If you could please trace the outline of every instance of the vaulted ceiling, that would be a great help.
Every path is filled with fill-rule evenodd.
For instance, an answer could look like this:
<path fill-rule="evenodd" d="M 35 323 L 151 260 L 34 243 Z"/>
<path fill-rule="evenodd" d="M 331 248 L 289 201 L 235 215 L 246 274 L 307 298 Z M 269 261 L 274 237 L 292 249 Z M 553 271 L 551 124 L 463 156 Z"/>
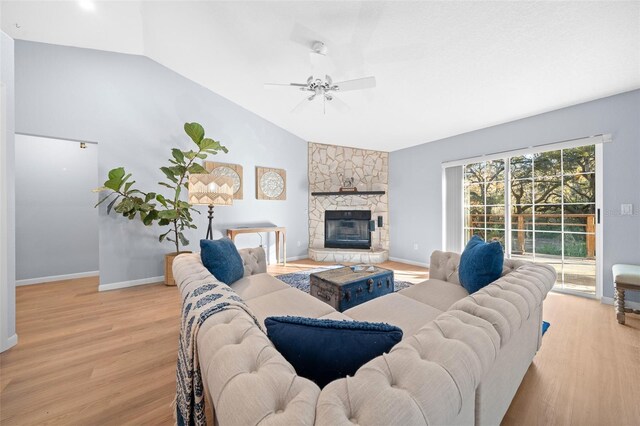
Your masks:
<path fill-rule="evenodd" d="M 145 55 L 307 140 L 391 151 L 626 91 L 640 88 L 640 2 L 287 2 L 89 1 L 2 1 L 2 29 L 14 38 Z M 337 81 L 373 75 L 377 80 L 377 88 L 359 92 L 344 92 L 338 97 L 350 107 L 342 112 L 328 103 L 324 115 L 321 101 L 310 102 L 307 109 L 295 114 L 290 111 L 305 95 L 295 89 L 265 90 L 263 82 L 304 82 L 310 74 L 320 77 L 327 73 Z M 329 50 L 325 58 L 309 54 L 312 41 L 323 41 Z"/>

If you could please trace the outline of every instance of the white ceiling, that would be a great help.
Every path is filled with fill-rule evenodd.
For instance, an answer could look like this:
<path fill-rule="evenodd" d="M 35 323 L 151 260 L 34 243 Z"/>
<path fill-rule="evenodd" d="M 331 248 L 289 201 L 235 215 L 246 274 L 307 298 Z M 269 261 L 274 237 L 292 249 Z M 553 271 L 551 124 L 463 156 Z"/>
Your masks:
<path fill-rule="evenodd" d="M 129 1 L 125 2 L 96 2 L 94 11 L 83 10 L 76 1 L 62 2 L 2 1 L 2 29 L 15 38 L 145 55 L 307 140 L 391 151 L 498 124 L 640 87 L 640 2 L 242 2 Z M 314 102 L 308 110 L 297 114 L 289 112 L 304 96 L 293 89 L 264 90 L 263 82 L 304 82 L 311 72 L 318 76 L 327 71 L 335 81 L 375 75 L 379 86 L 369 91 L 340 93 L 340 98 L 351 107 L 344 113 L 328 107 L 323 116 L 321 102 Z M 308 46 L 316 39 L 326 42 L 329 60 L 312 68 Z"/>

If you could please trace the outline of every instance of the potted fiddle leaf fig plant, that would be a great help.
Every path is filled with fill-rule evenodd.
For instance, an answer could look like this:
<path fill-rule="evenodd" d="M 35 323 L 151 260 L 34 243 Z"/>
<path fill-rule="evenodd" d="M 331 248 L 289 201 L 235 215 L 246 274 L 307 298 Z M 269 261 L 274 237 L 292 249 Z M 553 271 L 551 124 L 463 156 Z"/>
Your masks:
<path fill-rule="evenodd" d="M 168 160 L 169 164 L 160 168 L 166 179 L 157 184 L 165 188 L 166 195 L 155 192 L 146 192 L 136 188 L 131 173 L 127 173 L 122 166 L 109 171 L 108 178 L 101 187 L 97 188 L 96 192 L 109 192 L 100 200 L 95 207 L 109 200 L 107 207 L 107 215 L 114 211 L 131 220 L 138 217 L 146 227 L 155 223 L 169 229 L 159 234 L 159 242 L 167 241 L 173 244 L 175 251 L 165 255 L 165 285 L 175 285 L 172 272 L 172 264 L 175 257 L 184 252 L 181 248 L 190 244 L 183 231 L 197 228 L 193 221 L 192 212 L 200 213 L 182 198 L 182 194 L 188 193 L 188 174 L 208 173 L 197 161 L 205 159 L 210 155 L 215 155 L 221 152 L 228 153 L 227 148 L 211 138 L 206 138 L 204 129 L 199 123 L 185 123 L 184 130 L 196 147 L 186 151 L 176 148 L 171 149 L 172 158 Z"/>

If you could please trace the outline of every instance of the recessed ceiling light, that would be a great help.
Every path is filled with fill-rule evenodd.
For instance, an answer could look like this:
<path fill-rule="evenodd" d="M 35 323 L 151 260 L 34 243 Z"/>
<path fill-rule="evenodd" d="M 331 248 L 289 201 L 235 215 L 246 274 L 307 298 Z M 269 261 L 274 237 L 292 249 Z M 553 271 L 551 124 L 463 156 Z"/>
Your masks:
<path fill-rule="evenodd" d="M 94 11 L 95 9 L 95 2 L 92 0 L 78 0 L 78 5 L 83 9 L 89 11 Z"/>

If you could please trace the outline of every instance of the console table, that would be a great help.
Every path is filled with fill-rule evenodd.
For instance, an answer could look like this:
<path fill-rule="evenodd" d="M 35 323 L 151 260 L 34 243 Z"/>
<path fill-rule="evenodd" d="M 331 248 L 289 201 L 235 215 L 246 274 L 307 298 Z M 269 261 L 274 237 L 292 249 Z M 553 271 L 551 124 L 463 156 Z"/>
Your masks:
<path fill-rule="evenodd" d="M 285 267 L 286 265 L 286 227 L 269 226 L 267 227 L 242 227 L 227 229 L 227 235 L 231 240 L 235 242 L 235 237 L 239 234 L 250 233 L 273 232 L 275 233 L 276 241 L 275 240 L 276 252 L 276 257 L 277 263 L 280 263 L 280 239 L 282 235 L 282 241 L 283 253 L 282 262 Z"/>

